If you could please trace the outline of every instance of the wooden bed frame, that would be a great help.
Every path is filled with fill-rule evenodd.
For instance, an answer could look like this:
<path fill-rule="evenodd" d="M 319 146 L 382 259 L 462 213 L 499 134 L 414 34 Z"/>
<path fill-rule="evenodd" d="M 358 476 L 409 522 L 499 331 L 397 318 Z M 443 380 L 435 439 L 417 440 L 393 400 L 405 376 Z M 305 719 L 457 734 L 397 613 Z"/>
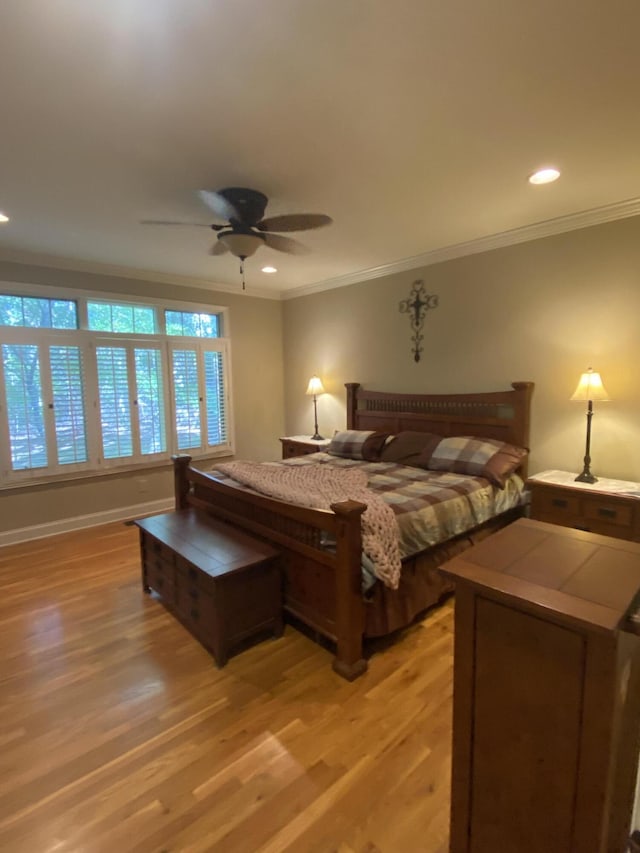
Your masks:
<path fill-rule="evenodd" d="M 366 600 L 362 593 L 360 517 L 366 505 L 353 501 L 336 502 L 329 511 L 301 507 L 224 484 L 211 474 L 192 468 L 189 455 L 174 456 L 176 510 L 193 506 L 277 546 L 283 556 L 285 613 L 336 643 L 335 672 L 352 681 L 367 669 L 363 648 L 364 638 L 388 633 L 409 623 L 415 616 L 453 589 L 435 569 L 446 559 L 518 517 L 520 510 L 510 511 L 469 533 L 403 561 L 403 572 L 399 590 L 393 592 L 379 583 L 374 586 L 374 594 Z M 443 436 L 468 435 L 493 438 L 522 447 L 529 447 L 529 414 L 533 382 L 513 382 L 511 391 L 447 395 L 400 394 L 364 391 L 358 383 L 347 383 L 347 427 L 351 429 L 432 432 Z M 389 600 L 402 603 L 390 619 L 375 620 L 369 611 L 385 607 Z M 427 572 L 427 584 L 408 603 L 406 588 Z M 337 544 L 334 553 L 322 545 L 328 537 Z M 526 477 L 526 462 L 520 473 Z"/>

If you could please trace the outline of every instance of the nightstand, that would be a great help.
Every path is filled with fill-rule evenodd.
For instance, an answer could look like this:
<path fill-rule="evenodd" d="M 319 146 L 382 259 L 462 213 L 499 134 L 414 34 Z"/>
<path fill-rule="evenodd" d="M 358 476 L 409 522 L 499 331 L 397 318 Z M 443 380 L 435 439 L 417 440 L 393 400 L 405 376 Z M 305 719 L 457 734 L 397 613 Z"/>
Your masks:
<path fill-rule="evenodd" d="M 282 458 L 287 459 L 293 457 L 300 456 L 322 451 L 326 451 L 330 443 L 330 439 L 313 440 L 310 436 L 299 435 L 295 436 L 281 437 L 280 441 L 282 445 Z"/>
<path fill-rule="evenodd" d="M 640 541 L 640 483 L 603 478 L 592 484 L 575 481 L 575 473 L 554 470 L 538 473 L 526 481 L 531 493 L 531 518 L 552 523 L 627 540 Z"/>

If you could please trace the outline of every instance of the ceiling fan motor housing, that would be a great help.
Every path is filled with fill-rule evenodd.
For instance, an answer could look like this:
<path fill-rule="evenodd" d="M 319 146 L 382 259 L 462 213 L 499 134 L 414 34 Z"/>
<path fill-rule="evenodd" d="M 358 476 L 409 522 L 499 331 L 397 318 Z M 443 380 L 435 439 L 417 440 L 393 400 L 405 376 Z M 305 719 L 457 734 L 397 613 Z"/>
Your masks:
<path fill-rule="evenodd" d="M 240 219 L 230 218 L 231 225 L 237 225 L 254 226 L 263 218 L 268 200 L 267 196 L 258 191 L 246 188 L 234 187 L 219 190 L 218 194 L 227 200 L 239 214 Z"/>

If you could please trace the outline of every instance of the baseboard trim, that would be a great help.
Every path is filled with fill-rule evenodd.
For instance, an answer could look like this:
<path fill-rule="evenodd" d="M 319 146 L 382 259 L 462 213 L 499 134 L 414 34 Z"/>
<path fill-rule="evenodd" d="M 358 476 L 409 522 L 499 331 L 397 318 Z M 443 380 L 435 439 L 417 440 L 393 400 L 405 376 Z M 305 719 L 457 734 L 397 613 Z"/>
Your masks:
<path fill-rule="evenodd" d="M 0 533 L 0 546 L 15 544 L 118 521 L 122 521 L 143 516 L 167 511 L 173 508 L 175 501 L 171 498 L 167 498 L 101 512 L 88 514 L 37 525 L 26 527 Z"/>

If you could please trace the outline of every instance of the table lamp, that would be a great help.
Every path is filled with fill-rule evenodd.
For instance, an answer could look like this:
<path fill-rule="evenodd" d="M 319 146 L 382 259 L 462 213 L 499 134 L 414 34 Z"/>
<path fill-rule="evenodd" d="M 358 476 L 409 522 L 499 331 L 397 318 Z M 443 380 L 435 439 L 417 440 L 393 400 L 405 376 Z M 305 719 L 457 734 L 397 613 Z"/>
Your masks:
<path fill-rule="evenodd" d="M 317 395 L 324 393 L 324 389 L 320 377 L 313 375 L 310 380 L 306 392 L 307 395 L 313 395 L 314 415 L 314 434 L 311 436 L 312 440 L 322 440 L 323 438 L 319 433 L 318 429 L 317 408 Z"/>
<path fill-rule="evenodd" d="M 590 454 L 591 422 L 593 414 L 593 400 L 601 402 L 610 400 L 604 387 L 599 372 L 594 372 L 590 366 L 587 372 L 581 375 L 577 388 L 570 399 L 574 401 L 587 401 L 587 417 L 586 444 L 583 468 L 582 472 L 574 479 L 578 482 L 597 483 L 597 478 L 590 472 Z"/>

